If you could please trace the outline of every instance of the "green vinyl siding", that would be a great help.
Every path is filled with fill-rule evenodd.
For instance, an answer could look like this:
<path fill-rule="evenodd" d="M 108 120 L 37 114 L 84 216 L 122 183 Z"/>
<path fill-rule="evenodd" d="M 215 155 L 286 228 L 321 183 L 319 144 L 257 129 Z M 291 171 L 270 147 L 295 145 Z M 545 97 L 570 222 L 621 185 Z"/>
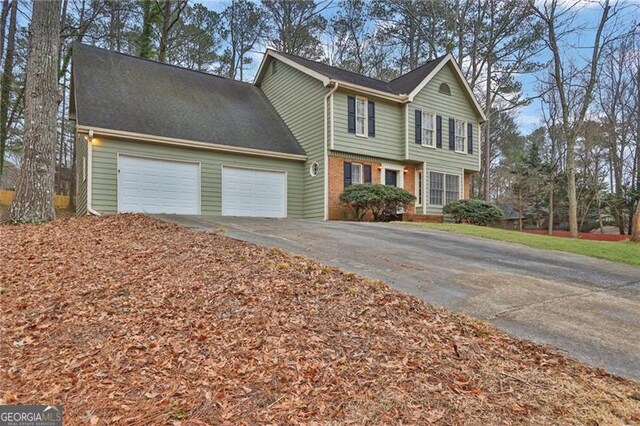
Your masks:
<path fill-rule="evenodd" d="M 82 216 L 87 214 L 87 181 L 84 177 L 88 177 L 83 170 L 85 166 L 88 168 L 87 147 L 87 143 L 82 134 L 76 134 L 75 142 L 76 156 L 76 198 L 75 202 L 76 208 L 76 215 Z"/>
<path fill-rule="evenodd" d="M 303 205 L 303 217 L 308 218 L 324 219 L 324 112 L 323 100 L 328 91 L 319 81 L 284 63 L 278 62 L 276 73 L 272 72 L 274 58 L 264 74 L 260 87 L 307 154 L 307 161 L 305 165 L 305 171 L 302 181 L 304 186 Z M 313 162 L 317 162 L 319 166 L 318 174 L 314 177 L 310 175 L 309 168 Z"/>
<path fill-rule="evenodd" d="M 479 171 L 479 157 L 480 153 L 478 117 L 463 85 L 458 80 L 454 73 L 453 65 L 449 64 L 440 70 L 426 86 L 415 96 L 414 101 L 410 104 L 409 121 L 409 159 L 419 161 L 427 161 L 427 171 L 431 170 L 440 171 L 456 170 L 460 174 L 462 169 Z M 423 147 L 415 142 L 415 109 L 425 110 L 442 117 L 442 148 Z M 465 146 L 465 153 L 459 153 L 449 149 L 449 118 L 452 118 L 465 121 L 473 125 L 473 154 L 468 154 Z M 442 82 L 448 84 L 451 90 L 451 95 L 442 94 L 439 89 Z"/>
<path fill-rule="evenodd" d="M 348 131 L 348 111 L 347 102 L 348 96 L 357 96 L 352 94 L 338 90 L 333 94 L 334 122 L 334 150 L 348 152 L 393 160 L 405 160 L 405 129 L 404 106 L 398 103 L 394 103 L 374 98 L 367 99 L 375 102 L 375 136 L 362 137 Z"/>
<path fill-rule="evenodd" d="M 221 215 L 222 166 L 234 166 L 287 172 L 287 217 L 302 218 L 302 203 L 304 162 L 299 161 L 273 158 L 171 146 L 164 144 L 126 141 L 114 139 L 96 138 L 92 150 L 92 208 L 100 213 L 107 214 L 117 213 L 117 162 L 118 154 L 179 161 L 196 162 L 201 163 L 201 214 L 206 215 Z"/>

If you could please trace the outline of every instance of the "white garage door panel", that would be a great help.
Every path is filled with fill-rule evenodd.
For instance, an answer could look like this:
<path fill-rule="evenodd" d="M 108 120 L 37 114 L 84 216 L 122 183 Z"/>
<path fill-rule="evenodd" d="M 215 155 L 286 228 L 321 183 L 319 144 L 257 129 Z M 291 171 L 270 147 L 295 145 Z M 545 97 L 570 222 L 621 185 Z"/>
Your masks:
<path fill-rule="evenodd" d="M 119 159 L 118 188 L 118 212 L 172 213 L 177 214 L 199 214 L 199 164 L 127 156 L 121 155 Z"/>
<path fill-rule="evenodd" d="M 223 167 L 222 180 L 222 215 L 229 216 L 272 217 L 281 218 L 286 216 L 286 173 L 279 172 Z"/>

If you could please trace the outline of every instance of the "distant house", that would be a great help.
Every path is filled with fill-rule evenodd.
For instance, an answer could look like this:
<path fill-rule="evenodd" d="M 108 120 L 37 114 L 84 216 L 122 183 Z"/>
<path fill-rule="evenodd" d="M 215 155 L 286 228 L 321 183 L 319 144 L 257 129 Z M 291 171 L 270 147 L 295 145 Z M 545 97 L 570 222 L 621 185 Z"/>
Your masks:
<path fill-rule="evenodd" d="M 517 228 L 519 224 L 519 221 L 521 217 L 520 211 L 515 207 L 514 206 L 507 204 L 499 206 L 503 210 L 504 216 L 503 222 L 506 228 Z M 522 216 L 522 220 L 526 220 L 526 216 Z"/>
<path fill-rule="evenodd" d="M 468 198 L 471 178 L 480 168 L 479 125 L 485 121 L 484 114 L 451 54 L 438 58 L 388 83 L 299 57 L 267 49 L 253 85 L 79 44 L 73 47 L 71 118 L 76 121 L 77 214 L 105 214 L 121 212 L 142 212 L 213 215 L 342 219 L 349 215 L 337 198 L 346 186 L 368 182 L 399 186 L 416 195 L 417 201 L 408 212 L 417 215 L 442 215 L 442 206 L 460 198 Z"/>

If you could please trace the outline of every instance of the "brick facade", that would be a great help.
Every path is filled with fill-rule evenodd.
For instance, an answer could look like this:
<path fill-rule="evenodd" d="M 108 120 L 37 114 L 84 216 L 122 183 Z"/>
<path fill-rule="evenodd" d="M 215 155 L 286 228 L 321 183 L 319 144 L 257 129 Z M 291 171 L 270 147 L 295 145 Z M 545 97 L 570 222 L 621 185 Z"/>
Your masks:
<path fill-rule="evenodd" d="M 472 171 L 465 170 L 464 175 L 464 181 L 463 198 L 466 199 L 470 199 L 471 197 L 471 183 L 473 176 L 476 172 Z"/>
<path fill-rule="evenodd" d="M 346 206 L 340 203 L 339 196 L 344 189 L 344 161 L 348 162 L 371 166 L 372 183 L 381 183 L 381 173 L 382 163 L 373 161 L 345 159 L 341 157 L 329 156 L 329 180 L 328 215 L 329 220 L 353 220 L 353 215 L 350 209 Z M 413 194 L 415 193 L 415 168 L 412 166 L 405 166 L 404 178 L 404 189 Z M 414 211 L 413 205 L 407 210 Z"/>

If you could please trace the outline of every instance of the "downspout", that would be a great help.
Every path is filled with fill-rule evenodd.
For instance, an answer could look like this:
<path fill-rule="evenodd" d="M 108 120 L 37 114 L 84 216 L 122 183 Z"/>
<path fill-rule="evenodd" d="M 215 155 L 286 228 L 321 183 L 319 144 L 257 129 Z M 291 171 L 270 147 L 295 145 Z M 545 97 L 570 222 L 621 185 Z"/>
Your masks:
<path fill-rule="evenodd" d="M 324 102 L 324 126 L 323 124 L 324 132 L 324 220 L 328 220 L 329 183 L 328 176 L 329 172 L 328 155 L 328 110 L 327 103 L 329 98 L 338 89 L 338 82 L 330 80 L 329 85 L 333 83 L 333 87 L 325 96 L 323 100 Z M 331 116 L 331 128 L 333 128 L 333 109 L 332 107 Z"/>
<path fill-rule="evenodd" d="M 88 138 L 86 139 L 87 145 L 87 197 L 86 195 L 87 211 L 88 213 L 96 216 L 100 216 L 101 214 L 92 208 L 91 204 L 92 202 L 92 154 L 93 134 L 93 130 L 89 130 Z"/>
<path fill-rule="evenodd" d="M 427 189 L 426 185 L 427 177 L 426 173 L 427 173 L 426 161 L 424 161 L 422 167 L 422 200 L 422 214 L 426 216 L 427 210 Z"/>
<path fill-rule="evenodd" d="M 409 160 L 409 103 L 405 103 L 405 159 Z"/>

